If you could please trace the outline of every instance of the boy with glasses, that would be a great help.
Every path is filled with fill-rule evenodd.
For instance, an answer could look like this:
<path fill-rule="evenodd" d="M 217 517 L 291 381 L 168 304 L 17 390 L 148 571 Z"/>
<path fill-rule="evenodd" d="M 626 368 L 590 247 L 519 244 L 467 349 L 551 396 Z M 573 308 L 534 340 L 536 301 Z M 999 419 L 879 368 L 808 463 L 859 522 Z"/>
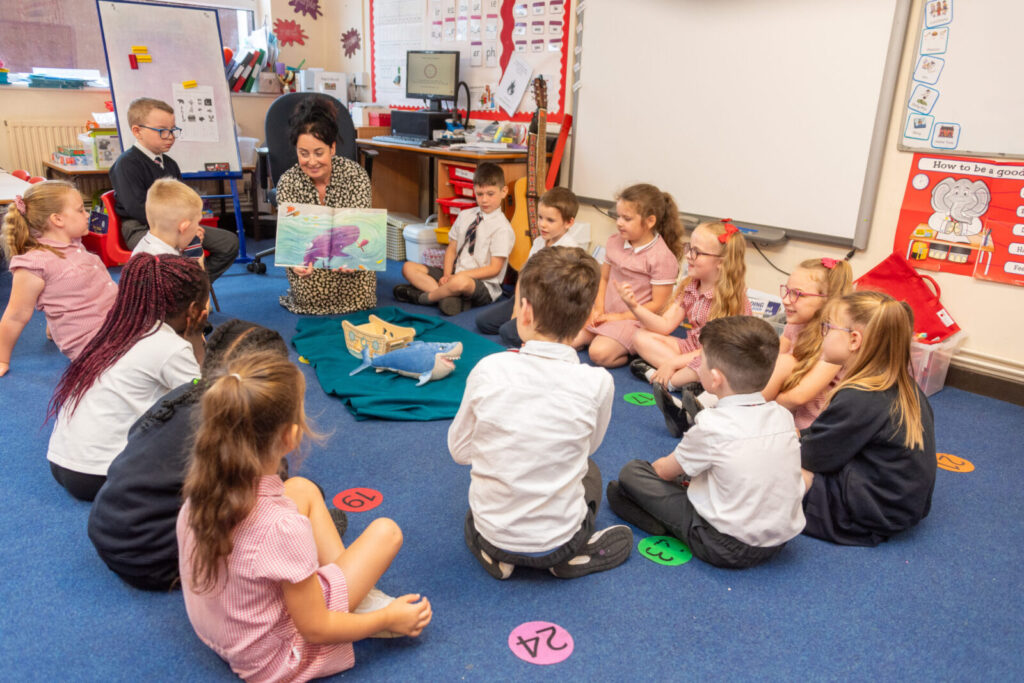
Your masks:
<path fill-rule="evenodd" d="M 115 211 L 121 222 L 122 235 L 128 248 L 132 250 L 149 231 L 145 209 L 146 195 L 152 183 L 163 176 L 181 180 L 181 172 L 176 162 L 167 154 L 182 130 L 175 125 L 174 111 L 166 102 L 151 98 L 139 98 L 131 102 L 128 111 L 128 121 L 136 143 L 121 154 L 108 173 L 115 193 Z M 201 234 L 202 247 L 210 253 L 205 262 L 211 283 L 231 266 L 238 252 L 238 238 L 231 230 L 211 229 Z"/>

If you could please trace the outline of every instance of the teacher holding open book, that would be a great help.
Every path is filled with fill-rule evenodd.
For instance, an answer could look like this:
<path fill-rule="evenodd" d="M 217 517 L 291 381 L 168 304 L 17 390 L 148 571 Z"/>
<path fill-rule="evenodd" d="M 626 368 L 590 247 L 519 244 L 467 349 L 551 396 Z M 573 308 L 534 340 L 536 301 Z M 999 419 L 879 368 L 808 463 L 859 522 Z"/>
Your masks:
<path fill-rule="evenodd" d="M 296 148 L 298 162 L 281 176 L 277 185 L 277 200 L 279 207 L 288 204 L 313 204 L 335 208 L 369 208 L 371 200 L 370 181 L 364 169 L 354 161 L 335 155 L 338 130 L 334 105 L 325 97 L 304 98 L 297 106 L 290 120 L 289 140 Z M 329 269 L 308 266 L 287 268 L 290 291 L 280 298 L 280 304 L 295 314 L 318 315 L 335 315 L 376 307 L 376 274 L 371 270 Z"/>

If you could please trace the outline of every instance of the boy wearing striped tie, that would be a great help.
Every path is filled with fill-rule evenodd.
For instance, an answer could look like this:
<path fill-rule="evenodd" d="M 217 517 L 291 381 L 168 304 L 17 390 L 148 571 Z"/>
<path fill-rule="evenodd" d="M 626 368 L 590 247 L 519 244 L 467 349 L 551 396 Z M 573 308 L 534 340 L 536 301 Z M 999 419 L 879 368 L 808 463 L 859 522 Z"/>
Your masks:
<path fill-rule="evenodd" d="M 461 212 L 449 232 L 449 243 L 445 253 L 443 269 L 409 261 L 404 263 L 402 274 L 410 284 L 400 284 L 393 289 L 396 301 L 426 305 L 437 305 L 444 315 L 454 315 L 470 308 L 488 304 L 498 298 L 506 271 L 508 258 L 514 242 L 514 231 L 501 209 L 502 202 L 507 194 L 503 170 L 497 164 L 486 162 L 478 166 L 474 175 L 474 192 L 478 206 Z"/>

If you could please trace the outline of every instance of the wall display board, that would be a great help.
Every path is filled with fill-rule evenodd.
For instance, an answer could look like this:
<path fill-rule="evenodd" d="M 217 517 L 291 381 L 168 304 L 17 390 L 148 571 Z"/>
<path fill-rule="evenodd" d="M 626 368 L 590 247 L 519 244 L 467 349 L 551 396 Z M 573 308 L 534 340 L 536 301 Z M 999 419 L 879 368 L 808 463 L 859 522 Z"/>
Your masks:
<path fill-rule="evenodd" d="M 575 86 L 575 123 L 571 184 L 578 196 L 609 201 L 622 188 L 634 182 L 651 182 L 674 194 L 682 211 L 703 216 L 732 218 L 740 224 L 782 228 L 792 235 L 863 247 L 867 242 L 910 7 L 910 0 L 867 0 L 851 4 L 814 0 L 709 2 L 705 0 L 637 0 L 627 5 L 611 2 L 582 2 L 577 19 L 580 72 Z M 626 39 L 626 21 L 633 30 L 633 39 Z"/>
<path fill-rule="evenodd" d="M 548 84 L 549 100 L 549 120 L 560 123 L 564 107 L 569 16 L 572 0 L 369 0 L 371 72 L 374 101 L 387 106 L 420 107 L 424 102 L 405 98 L 406 54 L 408 50 L 457 50 L 461 53 L 459 78 L 469 86 L 473 118 L 529 120 L 536 106 L 529 92 L 518 104 L 514 118 L 495 102 L 498 84 L 514 55 L 520 58 L 532 69 L 532 76 L 543 75 Z M 463 94 L 459 106 L 464 109 Z"/>
<path fill-rule="evenodd" d="M 1018 0 L 926 0 L 916 26 L 917 49 L 910 63 L 910 80 L 902 104 L 904 113 L 900 142 L 901 150 L 986 156 L 1024 157 L 1024 133 L 1020 112 L 1024 110 L 1024 90 L 1020 86 L 1020 69 L 1024 55 L 1019 33 L 1024 22 L 1024 4 Z"/>
<path fill-rule="evenodd" d="M 137 97 L 153 97 L 171 104 L 175 111 L 176 124 L 182 130 L 169 154 L 178 164 L 183 174 L 189 177 L 240 177 L 242 168 L 237 144 L 233 111 L 224 70 L 219 24 L 216 11 L 180 6 L 153 5 L 109 0 L 99 0 L 97 4 L 108 69 L 122 147 L 129 147 L 134 141 L 127 118 L 128 105 Z"/>
<path fill-rule="evenodd" d="M 895 235 L 894 248 L 917 268 L 964 275 L 980 279 L 1024 286 L 1024 164 L 975 158 L 915 154 L 908 180 Z"/>

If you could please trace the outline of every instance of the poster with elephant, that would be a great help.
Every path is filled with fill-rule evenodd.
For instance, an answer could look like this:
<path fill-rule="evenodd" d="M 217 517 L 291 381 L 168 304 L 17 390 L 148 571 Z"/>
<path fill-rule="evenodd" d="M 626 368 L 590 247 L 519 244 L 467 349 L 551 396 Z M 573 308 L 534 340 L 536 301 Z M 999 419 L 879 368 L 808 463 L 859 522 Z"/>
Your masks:
<path fill-rule="evenodd" d="M 309 266 L 328 269 L 344 268 L 377 271 L 383 271 L 386 267 L 387 211 L 382 209 L 335 208 L 308 204 L 287 203 L 279 205 L 276 241 L 275 266 Z"/>
<path fill-rule="evenodd" d="M 1001 162 L 985 159 L 915 154 L 896 230 L 894 250 L 902 254 L 914 266 L 921 269 L 946 272 L 1017 285 L 1024 285 L 1024 162 Z"/>

